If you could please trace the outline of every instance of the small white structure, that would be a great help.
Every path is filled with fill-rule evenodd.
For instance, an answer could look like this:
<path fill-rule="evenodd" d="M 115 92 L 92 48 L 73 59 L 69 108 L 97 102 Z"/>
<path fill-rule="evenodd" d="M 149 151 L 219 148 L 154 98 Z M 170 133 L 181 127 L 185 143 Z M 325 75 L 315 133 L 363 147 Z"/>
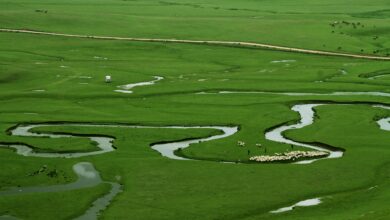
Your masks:
<path fill-rule="evenodd" d="M 110 83 L 112 80 L 111 76 L 110 75 L 106 75 L 105 77 L 105 81 L 106 83 Z"/>

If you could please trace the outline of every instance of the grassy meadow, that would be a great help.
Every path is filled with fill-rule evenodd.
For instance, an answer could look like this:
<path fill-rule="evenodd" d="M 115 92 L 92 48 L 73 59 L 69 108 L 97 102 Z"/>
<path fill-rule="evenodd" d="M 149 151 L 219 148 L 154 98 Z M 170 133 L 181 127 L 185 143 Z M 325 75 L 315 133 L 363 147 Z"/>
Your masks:
<path fill-rule="evenodd" d="M 76 163 L 84 161 L 93 163 L 104 181 L 118 182 L 123 185 L 123 190 L 99 217 L 103 219 L 361 219 L 388 219 L 390 215 L 390 146 L 389 132 L 379 129 L 376 120 L 390 116 L 390 111 L 373 107 L 367 103 L 390 104 L 390 98 L 385 96 L 356 95 L 332 96 L 289 96 L 274 94 L 197 94 L 201 92 L 236 91 L 291 92 L 308 93 L 359 92 L 377 92 L 390 93 L 390 62 L 301 54 L 277 51 L 204 45 L 134 42 L 84 39 L 0 32 L 0 143 L 23 143 L 33 146 L 40 152 L 83 152 L 96 150 L 96 145 L 85 137 L 52 139 L 41 137 L 27 137 L 11 136 L 7 131 L 16 124 L 55 122 L 116 123 L 163 126 L 171 125 L 202 126 L 232 125 L 241 127 L 239 132 L 227 138 L 196 144 L 180 151 L 185 157 L 199 159 L 192 161 L 179 161 L 166 158 L 150 148 L 151 143 L 209 136 L 217 132 L 210 129 L 191 129 L 185 130 L 154 128 L 127 129 L 123 128 L 63 127 L 36 128 L 36 131 L 57 132 L 114 136 L 116 151 L 105 154 L 72 159 L 26 157 L 18 155 L 12 150 L 0 147 L 0 191 L 13 187 L 57 185 L 72 182 L 77 178 L 71 167 Z M 383 56 L 388 56 L 390 44 L 390 7 L 387 0 L 317 0 L 275 1 L 233 0 L 162 1 L 130 0 L 54 0 L 22 1 L 0 0 L 0 28 L 23 29 L 75 34 L 111 36 L 208 40 L 247 41 L 311 49 Z M 39 193 L 16 196 L 0 196 L 0 216 L 9 215 L 24 219 L 70 219 L 82 215 L 92 202 L 110 190 L 106 183 L 96 187 L 56 193 Z M 301 129 L 285 132 L 287 138 L 304 142 L 320 142 L 347 150 L 342 158 L 322 160 L 306 165 L 284 163 L 262 164 L 247 163 L 250 156 L 274 154 L 289 151 L 292 146 L 266 140 L 263 133 L 273 126 L 300 120 L 298 113 L 291 110 L 292 105 L 301 103 L 334 103 L 316 107 L 316 118 L 314 124 Z M 268 212 L 315 196 L 323 199 L 321 204 L 278 214 Z M 161 76 L 165 78 L 151 86 L 134 87 L 132 95 L 113 92 L 120 85 L 153 80 L 153 76 Z M 61 175 L 53 178 L 46 174 L 28 175 L 44 166 L 61 171 Z M 246 141 L 246 148 L 236 146 L 238 140 Z M 112 75 L 112 83 L 104 82 L 105 75 Z M 245 163 L 224 164 L 221 160 Z M 296 150 L 306 150 L 295 145 Z"/>

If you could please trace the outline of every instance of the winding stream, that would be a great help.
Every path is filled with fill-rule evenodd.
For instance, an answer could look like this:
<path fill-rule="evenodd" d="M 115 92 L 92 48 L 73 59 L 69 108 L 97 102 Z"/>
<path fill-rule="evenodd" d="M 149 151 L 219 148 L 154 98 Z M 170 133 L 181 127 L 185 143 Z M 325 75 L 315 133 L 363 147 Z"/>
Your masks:
<path fill-rule="evenodd" d="M 110 189 L 109 193 L 108 193 L 102 197 L 101 197 L 94 201 L 89 209 L 82 215 L 74 219 L 77 220 L 88 220 L 97 219 L 97 216 L 104 210 L 109 206 L 113 198 L 122 191 L 122 187 L 120 184 L 113 182 L 104 182 L 102 183 L 107 183 L 111 185 L 111 189 Z"/>
<path fill-rule="evenodd" d="M 315 113 L 313 109 L 318 106 L 325 105 L 323 104 L 300 104 L 292 107 L 292 110 L 299 113 L 301 118 L 300 122 L 292 125 L 283 125 L 272 130 L 266 133 L 265 135 L 268 140 L 279 142 L 281 143 L 292 144 L 317 150 L 327 151 L 329 154 L 327 157 L 310 160 L 304 160 L 295 163 L 298 164 L 308 164 L 318 160 L 324 159 L 337 158 L 342 157 L 343 153 L 342 151 L 332 151 L 328 149 L 322 148 L 318 146 L 306 144 L 298 142 L 288 139 L 283 136 L 283 132 L 293 129 L 298 129 L 313 124 L 314 120 Z M 292 211 L 296 207 L 304 207 L 317 205 L 321 203 L 321 198 L 315 198 L 313 199 L 309 199 L 298 202 L 293 205 L 287 207 L 283 207 L 275 210 L 269 212 L 274 214 L 283 212 Z M 389 117 L 378 120 L 377 123 L 382 130 L 390 131 L 390 117 Z M 373 105 L 373 107 L 378 108 L 390 110 L 390 106 L 378 105 Z"/>
<path fill-rule="evenodd" d="M 267 94 L 276 95 L 297 96 L 360 96 L 362 95 L 373 96 L 390 97 L 390 93 L 380 92 L 342 92 L 322 93 L 314 93 L 294 92 L 276 92 L 256 91 L 219 91 L 215 92 L 203 92 L 195 93 L 201 95 L 222 94 Z"/>
<path fill-rule="evenodd" d="M 291 211 L 295 208 L 297 207 L 301 207 L 314 206 L 320 204 L 321 202 L 320 198 L 315 198 L 313 199 L 309 199 L 298 202 L 290 206 L 277 209 L 277 210 L 270 211 L 270 213 L 280 213 L 284 212 Z"/>
<path fill-rule="evenodd" d="M 66 191 L 85 188 L 92 187 L 102 183 L 99 173 L 95 169 L 91 163 L 81 162 L 74 165 L 73 168 L 74 172 L 78 175 L 78 181 L 71 183 L 62 185 L 40 186 L 21 187 L 17 187 L 11 188 L 5 191 L 0 191 L 0 196 L 9 195 L 16 195 L 32 193 L 36 193 L 57 192 Z"/>
<path fill-rule="evenodd" d="M 121 187 L 118 183 L 101 181 L 100 175 L 95 169 L 92 164 L 85 162 L 74 164 L 73 170 L 78 175 L 78 180 L 73 183 L 61 185 L 38 187 L 29 187 L 11 188 L 5 191 L 0 191 L 0 196 L 17 195 L 26 193 L 45 192 L 57 192 L 77 189 L 95 186 L 102 183 L 110 183 L 112 188 L 109 193 L 93 202 L 92 207 L 86 211 L 84 215 L 81 216 L 77 219 L 93 219 L 97 218 L 98 213 L 105 209 L 111 200 L 121 191 Z M 191 144 L 224 138 L 233 135 L 238 131 L 238 127 L 224 127 L 216 126 L 194 127 L 160 127 L 138 126 L 114 125 L 98 125 L 69 123 L 54 125 L 48 124 L 26 125 L 21 125 L 12 130 L 11 134 L 17 136 L 61 138 L 68 138 L 79 137 L 82 135 L 44 134 L 40 134 L 29 131 L 33 128 L 48 126 L 76 126 L 107 127 L 140 128 L 167 128 L 178 129 L 205 128 L 221 130 L 224 133 L 209 137 L 183 141 L 152 145 L 152 149 L 156 150 L 163 156 L 171 159 L 184 160 L 189 160 L 175 155 L 174 151 L 178 149 L 187 147 Z M 358 58 L 384 60 L 390 60 L 390 58 L 384 57 L 354 54 L 350 54 L 285 47 L 274 45 L 246 42 L 211 41 L 164 39 L 133 38 L 81 35 L 56 33 L 37 31 L 9 29 L 0 29 L 1 32 L 24 33 L 67 37 L 86 38 L 91 39 L 136 41 L 149 42 L 165 42 L 215 45 L 238 46 L 246 46 L 301 53 L 349 57 Z M 323 104 L 300 104 L 292 107 L 293 111 L 298 112 L 301 118 L 298 123 L 291 125 L 283 125 L 273 129 L 265 134 L 266 138 L 269 140 L 287 144 L 292 144 L 317 150 L 330 152 L 328 158 L 338 158 L 342 156 L 344 152 L 338 151 L 333 151 L 318 146 L 297 142 L 289 139 L 283 136 L 283 132 L 294 129 L 299 129 L 309 125 L 313 124 L 315 112 L 312 109 Z M 114 150 L 113 143 L 113 138 L 109 137 L 95 136 L 90 136 L 90 140 L 98 143 L 99 151 L 76 153 L 43 153 L 35 152 L 30 146 L 19 144 L 14 144 L 0 145 L 0 147 L 7 148 L 15 148 L 17 154 L 25 156 L 42 157 L 56 157 L 75 158 L 100 154 L 108 153 Z M 324 93 L 293 93 L 271 92 L 239 92 L 221 91 L 220 94 L 229 93 L 253 93 L 272 94 L 294 96 L 335 96 L 348 95 L 352 96 L 359 95 L 390 97 L 390 93 L 378 92 L 335 92 L 326 94 Z M 290 206 L 271 211 L 271 213 L 277 213 L 291 210 L 295 207 L 317 205 L 322 201 L 318 198 L 302 201 Z M 129 84 L 120 86 L 115 92 L 126 93 L 132 93 L 131 89 L 138 86 L 152 85 L 163 78 L 156 76 L 154 81 Z M 390 131 L 390 117 L 377 120 L 380 129 Z M 297 163 L 310 163 L 319 159 L 303 161 Z M 386 109 L 390 109 L 389 107 L 379 105 L 374 107 Z M 0 218 L 13 218 L 10 216 L 0 216 Z M 33 90 L 36 92 L 43 92 L 46 90 Z M 213 93 L 198 93 L 201 94 L 215 94 Z"/>
<path fill-rule="evenodd" d="M 215 129 L 222 132 L 219 134 L 207 137 L 166 143 L 160 143 L 151 145 L 152 149 L 158 152 L 163 156 L 171 159 L 180 160 L 192 160 L 174 154 L 180 148 L 186 148 L 192 144 L 225 138 L 230 136 L 238 132 L 238 127 L 220 126 L 141 126 L 135 125 L 113 124 L 66 123 L 54 124 L 47 123 L 45 124 L 21 124 L 10 130 L 11 135 L 17 136 L 34 137 L 65 138 L 86 137 L 85 135 L 69 134 L 39 133 L 31 131 L 33 129 L 51 126 L 60 127 L 66 126 L 83 127 L 127 128 L 134 129 L 139 129 L 146 128 L 151 129 L 155 128 L 176 129 Z M 92 206 L 81 216 L 76 219 L 96 219 L 99 213 L 107 207 L 112 199 L 122 190 L 120 184 L 113 182 L 103 182 L 99 174 L 90 163 L 83 162 L 75 164 L 73 168 L 78 177 L 77 181 L 69 184 L 39 187 L 34 186 L 28 187 L 11 188 L 5 191 L 0 191 L 0 196 L 13 195 L 38 192 L 55 192 L 71 190 L 95 186 L 101 183 L 107 183 L 111 185 L 110 192 L 93 202 Z M 315 115 L 314 108 L 326 104 L 299 104 L 292 107 L 292 110 L 299 113 L 301 120 L 295 124 L 279 126 L 265 133 L 266 139 L 280 143 L 300 146 L 320 151 L 325 151 L 329 153 L 328 157 L 296 162 L 296 164 L 307 164 L 322 159 L 339 158 L 343 156 L 343 151 L 335 151 L 319 146 L 298 142 L 284 137 L 283 133 L 289 130 L 302 128 L 307 126 L 313 124 Z M 23 156 L 44 157 L 54 157 L 75 158 L 106 153 L 116 150 L 113 146 L 114 138 L 106 136 L 87 136 L 90 140 L 96 142 L 99 150 L 90 152 L 64 153 L 45 153 L 35 152 L 33 148 L 22 144 L 14 144 L 0 145 L 0 148 L 12 148 L 16 149 L 16 153 Z M 296 203 L 292 206 L 279 209 L 271 212 L 275 213 L 292 210 L 295 206 L 306 206 L 320 204 L 317 200 L 312 203 L 312 200 L 307 200 Z M 376 121 L 382 130 L 390 130 L 390 117 Z M 390 107 L 383 105 L 373 105 L 373 107 L 385 109 L 390 109 Z"/>
<path fill-rule="evenodd" d="M 117 128 L 121 128 L 140 129 L 144 128 L 149 129 L 159 129 L 163 128 L 168 129 L 211 129 L 220 130 L 222 134 L 215 135 L 208 137 L 167 143 L 161 144 L 155 144 L 150 147 L 158 152 L 163 156 L 171 159 L 186 160 L 190 160 L 186 158 L 176 156 L 173 152 L 181 148 L 186 148 L 191 144 L 214 140 L 224 138 L 233 135 L 238 131 L 238 127 L 220 126 L 145 126 L 131 125 L 109 124 L 92 124 L 70 123 L 63 123 L 59 124 L 32 124 L 20 125 L 11 130 L 11 135 L 17 136 L 34 137 L 66 138 L 85 137 L 80 135 L 40 133 L 30 131 L 35 128 L 49 127 L 61 127 L 65 126 L 70 127 L 94 127 Z M 42 157 L 54 157 L 75 158 L 106 153 L 116 150 L 113 146 L 114 138 L 99 136 L 88 136 L 89 139 L 97 143 L 98 151 L 73 153 L 42 153 L 36 152 L 29 146 L 20 144 L 0 145 L 0 147 L 7 148 L 15 148 L 17 154 L 25 156 Z"/>
<path fill-rule="evenodd" d="M 343 156 L 343 151 L 336 151 L 332 150 L 319 146 L 311 144 L 301 143 L 287 138 L 283 136 L 283 133 L 288 130 L 299 129 L 305 127 L 314 123 L 315 112 L 313 108 L 324 105 L 341 105 L 339 104 L 299 104 L 290 108 L 294 111 L 299 113 L 301 118 L 299 122 L 295 124 L 289 125 L 283 125 L 273 129 L 265 133 L 266 139 L 277 142 L 309 148 L 320 151 L 325 151 L 329 153 L 327 157 L 310 160 L 304 160 L 295 163 L 298 164 L 308 164 L 319 160 L 326 159 L 339 158 Z M 377 121 L 380 129 L 390 131 L 390 117 L 381 119 Z M 385 109 L 390 110 L 390 106 L 378 105 L 372 105 L 372 107 Z"/>
<path fill-rule="evenodd" d="M 0 191 L 0 196 L 23 195 L 21 194 L 37 193 L 60 192 L 73 190 L 93 187 L 98 185 L 102 183 L 107 183 L 111 185 L 111 189 L 109 193 L 98 199 L 94 201 L 89 209 L 81 216 L 75 219 L 96 219 L 99 213 L 107 207 L 115 196 L 123 190 L 120 184 L 113 182 L 107 182 L 102 180 L 98 171 L 94 167 L 91 163 L 87 162 L 79 162 L 72 167 L 74 171 L 78 177 L 78 180 L 72 183 L 60 185 L 40 186 L 18 187 L 14 187 L 4 191 Z"/>
<path fill-rule="evenodd" d="M 160 152 L 162 156 L 172 159 L 179 159 L 183 160 L 187 159 L 174 155 L 174 151 L 180 148 L 185 148 L 194 143 L 199 143 L 203 141 L 209 141 L 224 138 L 233 135 L 238 131 L 238 127 L 208 126 L 167 126 L 163 127 L 153 126 L 143 126 L 110 124 L 92 124 L 70 123 L 63 123 L 61 124 L 31 124 L 19 125 L 11 130 L 11 135 L 17 136 L 36 137 L 63 138 L 68 138 L 81 137 L 81 135 L 60 134 L 48 133 L 37 133 L 30 130 L 50 126 L 60 127 L 64 126 L 87 127 L 135 128 L 156 128 L 179 129 L 213 129 L 220 130 L 222 134 L 215 135 L 208 137 L 162 144 L 158 144 L 152 145 L 152 149 Z M 32 193 L 36 193 L 59 192 L 92 187 L 102 183 L 107 183 L 111 185 L 111 189 L 109 193 L 93 202 L 91 207 L 81 216 L 75 219 L 96 219 L 100 212 L 104 210 L 115 196 L 122 191 L 121 185 L 114 182 L 106 182 L 102 181 L 99 174 L 90 163 L 83 162 L 75 164 L 73 169 L 78 176 L 78 181 L 69 184 L 48 186 L 37 186 L 12 188 L 5 191 L 0 191 L 0 196 L 11 195 L 16 195 Z M 33 148 L 22 144 L 14 144 L 0 145 L 0 148 L 11 148 L 16 149 L 16 153 L 23 156 L 60 158 L 58 157 L 71 158 L 75 158 L 100 154 L 106 153 L 114 151 L 113 143 L 114 139 L 110 137 L 96 136 L 86 137 L 97 143 L 98 151 L 74 153 L 45 153 L 35 152 Z M 3 216 L 5 219 L 7 216 Z"/>
<path fill-rule="evenodd" d="M 159 81 L 164 79 L 164 77 L 158 76 L 154 76 L 155 79 L 151 81 L 143 82 L 141 82 L 129 84 L 118 86 L 119 89 L 113 91 L 121 93 L 125 93 L 129 94 L 134 92 L 130 89 L 134 89 L 132 88 L 140 86 L 145 86 L 152 85 Z"/>
<path fill-rule="evenodd" d="M 283 136 L 283 133 L 288 130 L 299 129 L 307 126 L 313 124 L 314 120 L 315 113 L 313 108 L 323 104 L 302 104 L 300 105 L 296 105 L 292 107 L 292 110 L 298 112 L 300 115 L 301 119 L 298 123 L 291 125 L 285 125 L 275 128 L 272 130 L 265 133 L 266 139 L 277 142 L 304 147 L 320 151 L 325 151 L 329 153 L 328 157 L 314 159 L 310 160 L 304 160 L 295 163 L 298 164 L 306 164 L 311 163 L 315 161 L 327 158 L 328 159 L 334 158 L 338 158 L 342 157 L 343 153 L 342 151 L 333 151 L 322 147 L 309 144 L 302 143 L 295 141 L 289 139 Z"/>
<path fill-rule="evenodd" d="M 153 149 L 161 153 L 161 155 L 167 157 L 171 159 L 182 160 L 192 160 L 192 159 L 181 157 L 174 154 L 174 152 L 180 148 L 182 149 L 188 147 L 192 144 L 200 143 L 201 142 L 205 142 L 213 140 L 220 139 L 230 136 L 238 132 L 238 127 L 219 127 L 207 126 L 205 127 L 193 127 L 196 128 L 215 129 L 220 130 L 224 133 L 223 134 L 211 136 L 206 138 L 187 140 L 182 141 L 178 142 L 165 143 L 161 144 L 156 144 L 152 145 L 152 149 Z M 181 127 L 175 127 L 178 128 L 183 128 Z"/>
<path fill-rule="evenodd" d="M 379 126 L 382 130 L 390 131 L 390 117 L 386 117 L 388 118 L 384 118 L 377 121 L 377 122 Z M 379 105 L 375 105 L 374 107 L 379 108 L 390 110 L 390 106 Z"/>
<path fill-rule="evenodd" d="M 283 136 L 283 133 L 288 130 L 299 129 L 307 126 L 313 124 L 314 120 L 315 113 L 313 109 L 314 108 L 321 105 L 326 105 L 324 104 L 300 104 L 292 107 L 292 110 L 299 113 L 301 119 L 298 123 L 291 125 L 286 125 L 280 126 L 269 131 L 265 133 L 266 139 L 277 142 L 286 144 L 295 145 L 312 149 L 320 151 L 324 151 L 330 154 L 326 157 L 322 158 L 318 158 L 310 160 L 303 160 L 295 163 L 298 164 L 308 164 L 314 162 L 318 160 L 335 158 L 339 158 L 343 156 L 343 151 L 336 151 L 330 150 L 321 146 L 317 146 L 312 144 L 301 143 L 287 138 Z M 321 93 L 307 93 L 285 92 L 273 92 L 251 91 L 220 91 L 216 92 L 204 92 L 196 93 L 201 95 L 206 94 L 271 94 L 275 95 L 298 96 L 340 96 L 351 95 L 355 96 L 362 95 L 375 96 L 390 97 L 390 93 L 378 92 L 343 92 Z M 379 125 L 380 129 L 390 131 L 390 117 L 378 120 L 377 123 Z M 372 105 L 372 107 L 386 109 L 390 110 L 390 106 L 380 105 Z"/>

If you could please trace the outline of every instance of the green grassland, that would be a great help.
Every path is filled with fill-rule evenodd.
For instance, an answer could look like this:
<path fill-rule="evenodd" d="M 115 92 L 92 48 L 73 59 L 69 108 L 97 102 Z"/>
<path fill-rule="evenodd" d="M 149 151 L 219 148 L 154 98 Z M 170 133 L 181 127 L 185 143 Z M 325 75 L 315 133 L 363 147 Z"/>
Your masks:
<path fill-rule="evenodd" d="M 349 0 L 339 1 L 335 0 L 321 1 L 300 0 L 292 2 L 285 0 L 270 1 L 236 0 L 191 1 L 187 0 L 173 1 L 162 1 L 158 0 L 140 1 L 107 0 L 93 1 L 57 1 L 53 0 L 33 1 L 13 1 L 1 0 L 2 5 L 0 17 L 2 27 L 31 29 L 72 33 L 159 38 L 237 40 L 270 43 L 282 45 L 334 51 L 362 52 L 370 54 L 377 53 L 384 55 L 388 54 L 389 40 L 389 15 L 388 2 L 384 0 L 361 0 L 355 1 Z M 341 23 L 333 28 L 330 24 L 337 21 Z"/>
<path fill-rule="evenodd" d="M 123 192 L 118 195 L 100 217 L 106 219 L 218 219 L 389 219 L 390 192 L 389 187 L 390 140 L 388 131 L 380 130 L 374 120 L 390 116 L 389 110 L 373 108 L 366 103 L 390 104 L 390 97 L 361 95 L 357 96 L 288 96 L 273 94 L 196 94 L 204 91 L 213 92 L 224 90 L 247 91 L 330 93 L 337 91 L 364 92 L 372 91 L 390 93 L 389 62 L 300 54 L 256 49 L 203 45 L 110 41 L 9 33 L 0 33 L 0 136 L 0 142 L 21 142 L 35 147 L 38 152 L 82 152 L 95 150 L 96 146 L 86 138 L 63 138 L 57 139 L 10 136 L 8 129 L 20 123 L 67 122 L 140 124 L 161 126 L 174 125 L 235 125 L 241 127 L 239 132 L 227 138 L 193 145 L 181 151 L 183 155 L 201 161 L 178 161 L 165 158 L 150 148 L 150 143 L 216 135 L 216 130 L 204 129 L 179 130 L 158 128 L 143 129 L 77 127 L 47 127 L 34 129 L 40 132 L 61 132 L 77 134 L 107 135 L 115 137 L 115 151 L 105 154 L 72 159 L 23 157 L 8 149 L 0 149 L 0 191 L 15 186 L 41 186 L 67 183 L 77 180 L 71 167 L 79 161 L 92 162 L 104 180 L 118 182 L 123 185 Z M 249 41 L 312 49 L 370 54 L 386 56 L 389 45 L 389 5 L 385 0 L 331 1 L 286 0 L 268 1 L 201 0 L 197 1 L 116 1 L 112 0 L 76 1 L 0 1 L 0 28 L 19 28 L 66 33 L 134 37 Z M 276 125 L 299 120 L 299 115 L 289 109 L 296 103 L 351 103 L 351 105 L 326 105 L 315 108 L 317 116 L 314 124 L 301 129 L 287 132 L 285 136 L 298 141 L 316 141 L 345 149 L 345 155 L 340 159 L 323 160 L 307 165 L 285 164 L 222 164 L 220 160 L 248 162 L 249 156 L 289 151 L 291 146 L 265 140 L 264 131 Z M 0 196 L 0 215 L 10 215 L 26 219 L 68 219 L 81 215 L 95 199 L 108 192 L 108 187 L 102 184 L 97 187 L 58 193 L 40 193 L 18 196 Z M 268 212 L 313 197 L 322 197 L 324 202 L 319 205 L 273 215 Z M 154 75 L 165 77 L 153 86 L 135 87 L 133 95 L 114 92 L 118 85 L 152 80 Z M 54 178 L 45 174 L 29 175 L 46 164 L 49 169 L 59 169 L 62 174 Z M 364 27 L 343 23 L 334 28 L 330 24 L 335 21 L 360 22 Z M 113 78 L 113 83 L 104 83 L 104 76 L 110 74 Z M 248 145 L 243 148 L 236 145 L 240 139 Z M 295 60 L 289 63 L 274 63 L 279 60 Z M 261 143 L 264 147 L 256 148 L 255 143 Z M 385 74 L 373 80 L 369 77 Z"/>

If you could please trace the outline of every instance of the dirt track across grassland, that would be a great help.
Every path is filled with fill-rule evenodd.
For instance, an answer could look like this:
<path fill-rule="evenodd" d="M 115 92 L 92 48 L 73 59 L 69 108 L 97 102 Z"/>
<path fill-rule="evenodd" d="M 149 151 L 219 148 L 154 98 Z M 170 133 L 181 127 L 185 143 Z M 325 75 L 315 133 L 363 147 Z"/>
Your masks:
<path fill-rule="evenodd" d="M 280 51 L 301 53 L 308 54 L 330 56 L 334 56 L 354 58 L 376 60 L 390 61 L 390 57 L 375 56 L 359 54 L 342 53 L 316 50 L 305 49 L 289 47 L 266 44 L 248 42 L 230 41 L 223 41 L 201 40 L 190 40 L 170 39 L 148 38 L 117 37 L 111 36 L 80 35 L 76 34 L 70 34 L 49 32 L 28 30 L 18 29 L 8 29 L 0 28 L 0 32 L 17 33 L 31 34 L 42 35 L 57 36 L 66 37 L 83 38 L 103 40 L 111 40 L 130 41 L 151 42 L 174 43 L 200 44 L 211 45 L 225 46 L 240 47 L 246 47 L 264 49 L 275 50 Z"/>

